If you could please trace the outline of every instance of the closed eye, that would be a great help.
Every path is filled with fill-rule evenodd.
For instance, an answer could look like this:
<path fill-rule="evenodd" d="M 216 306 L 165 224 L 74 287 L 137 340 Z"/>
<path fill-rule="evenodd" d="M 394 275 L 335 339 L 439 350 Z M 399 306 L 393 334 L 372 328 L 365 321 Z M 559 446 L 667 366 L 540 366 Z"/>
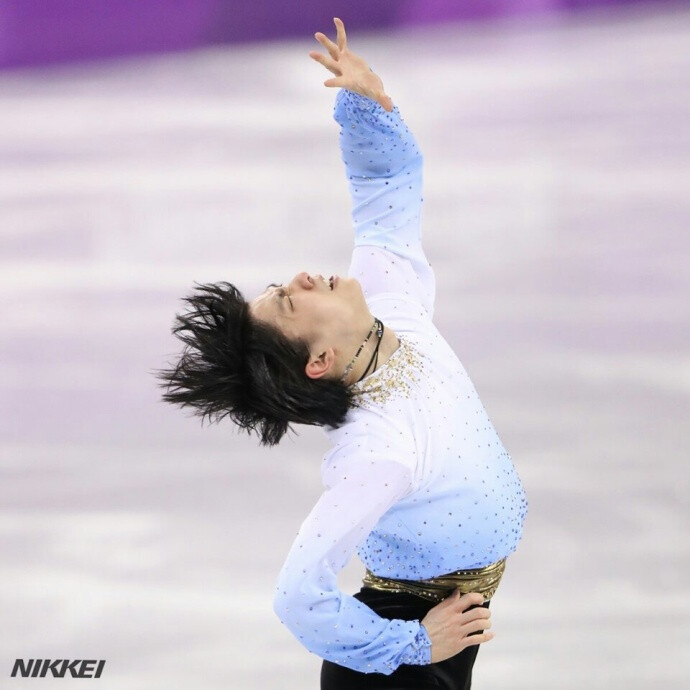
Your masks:
<path fill-rule="evenodd" d="M 278 293 L 281 299 L 287 297 L 290 305 L 291 310 L 295 311 L 292 302 L 285 288 L 281 285 L 274 284 L 270 284 L 266 287 L 274 287 L 278 288 Z"/>

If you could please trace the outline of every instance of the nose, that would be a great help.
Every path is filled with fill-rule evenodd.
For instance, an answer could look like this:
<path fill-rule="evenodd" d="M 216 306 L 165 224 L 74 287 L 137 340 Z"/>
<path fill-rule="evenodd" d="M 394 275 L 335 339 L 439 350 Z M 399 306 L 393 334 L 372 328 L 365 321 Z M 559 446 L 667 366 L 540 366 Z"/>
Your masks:
<path fill-rule="evenodd" d="M 297 274 L 291 283 L 291 288 L 297 286 L 306 289 L 313 289 L 316 279 L 320 279 L 320 276 L 316 276 L 313 278 L 306 272 L 302 272 Z"/>

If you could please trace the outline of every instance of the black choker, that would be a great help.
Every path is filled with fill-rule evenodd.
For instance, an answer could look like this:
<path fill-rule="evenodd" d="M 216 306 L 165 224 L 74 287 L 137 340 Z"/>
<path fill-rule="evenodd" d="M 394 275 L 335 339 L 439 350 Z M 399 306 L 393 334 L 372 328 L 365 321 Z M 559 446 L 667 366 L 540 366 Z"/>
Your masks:
<path fill-rule="evenodd" d="M 376 368 L 378 361 L 378 354 L 380 345 L 382 340 L 384 329 L 384 325 L 379 319 L 375 317 L 375 325 L 378 325 L 377 334 L 379 339 L 373 354 L 364 372 L 360 378 L 357 382 L 360 382 L 367 374 L 372 364 L 374 362 L 374 366 L 372 373 L 376 370 Z M 373 358 L 377 358 L 376 359 L 375 363 Z"/>

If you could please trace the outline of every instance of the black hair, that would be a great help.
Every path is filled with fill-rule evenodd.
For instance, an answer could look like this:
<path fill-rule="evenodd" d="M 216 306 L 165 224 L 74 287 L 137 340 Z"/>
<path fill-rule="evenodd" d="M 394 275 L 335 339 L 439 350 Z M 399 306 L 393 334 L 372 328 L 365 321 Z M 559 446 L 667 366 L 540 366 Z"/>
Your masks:
<path fill-rule="evenodd" d="M 309 347 L 307 341 L 290 339 L 276 327 L 252 317 L 246 300 L 235 286 L 227 282 L 200 284 L 195 282 L 196 292 L 182 300 L 191 306 L 185 314 L 176 314 L 172 333 L 186 345 L 174 369 L 159 370 L 156 375 L 167 390 L 162 397 L 163 401 L 194 408 L 196 416 L 217 422 L 227 416 L 248 433 L 255 432 L 260 438 L 261 445 L 276 446 L 289 429 L 289 423 L 337 427 L 342 425 L 349 409 L 354 406 L 353 391 L 339 380 L 322 378 L 312 379 L 305 374 L 305 367 L 309 359 Z"/>

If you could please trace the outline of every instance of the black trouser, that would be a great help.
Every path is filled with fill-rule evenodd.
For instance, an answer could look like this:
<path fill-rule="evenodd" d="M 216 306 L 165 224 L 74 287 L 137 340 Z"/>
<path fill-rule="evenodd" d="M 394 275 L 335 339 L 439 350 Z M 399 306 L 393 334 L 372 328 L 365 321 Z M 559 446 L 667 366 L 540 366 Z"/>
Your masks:
<path fill-rule="evenodd" d="M 470 690 L 472 670 L 480 645 L 471 645 L 456 655 L 444 661 L 425 665 L 401 665 L 390 675 L 375 673 L 362 673 L 338 665 L 328 661 L 323 661 L 321 673 L 321 690 L 462 690 Z M 422 620 L 435 603 L 411 594 L 386 592 L 364 587 L 354 597 L 386 619 Z M 488 600 L 484 605 L 487 609 L 490 603 Z"/>

